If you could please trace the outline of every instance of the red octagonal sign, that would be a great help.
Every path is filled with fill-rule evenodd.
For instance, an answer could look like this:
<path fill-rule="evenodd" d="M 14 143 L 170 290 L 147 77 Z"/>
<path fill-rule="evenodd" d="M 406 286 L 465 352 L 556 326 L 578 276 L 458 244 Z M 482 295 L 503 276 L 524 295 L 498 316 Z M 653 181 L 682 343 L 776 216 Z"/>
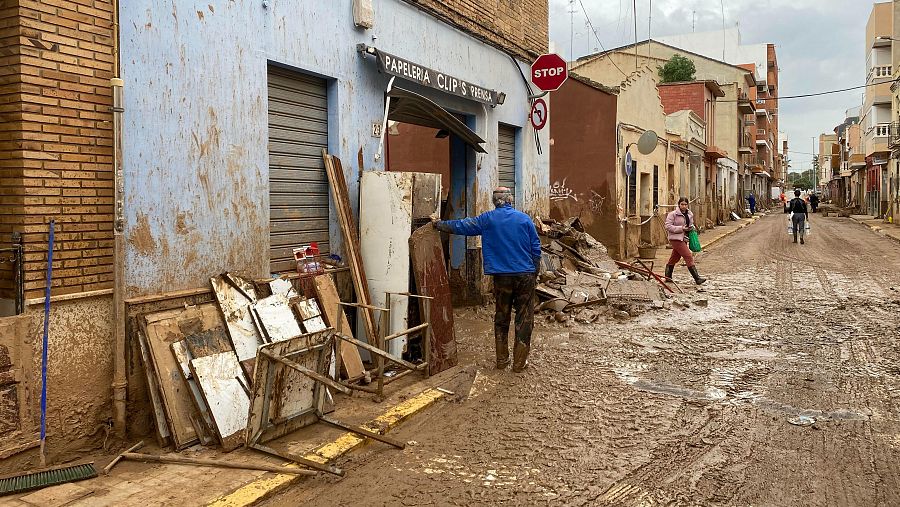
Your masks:
<path fill-rule="evenodd" d="M 563 58 L 556 54 L 545 54 L 537 58 L 531 67 L 531 78 L 533 83 L 544 92 L 555 91 L 568 79 L 567 64 Z"/>

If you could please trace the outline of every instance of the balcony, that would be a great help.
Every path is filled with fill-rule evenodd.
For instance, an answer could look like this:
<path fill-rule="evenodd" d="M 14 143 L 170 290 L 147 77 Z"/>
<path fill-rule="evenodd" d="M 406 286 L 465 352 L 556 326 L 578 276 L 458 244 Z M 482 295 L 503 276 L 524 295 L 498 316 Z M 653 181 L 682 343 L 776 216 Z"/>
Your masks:
<path fill-rule="evenodd" d="M 880 123 L 875 125 L 875 127 L 870 131 L 874 132 L 874 137 L 888 137 L 890 132 L 890 123 Z"/>
<path fill-rule="evenodd" d="M 890 79 L 892 76 L 892 65 L 881 65 L 879 66 L 873 66 L 869 71 L 867 77 L 867 82 L 871 81 L 875 79 Z"/>
<path fill-rule="evenodd" d="M 749 98 L 746 93 L 741 93 L 738 99 L 738 107 L 739 113 L 744 114 L 753 114 L 755 111 L 755 107 L 753 103 Z"/>
<path fill-rule="evenodd" d="M 900 122 L 896 121 L 889 124 L 889 129 L 888 144 L 890 149 L 896 148 L 900 148 Z"/>
<path fill-rule="evenodd" d="M 756 122 L 755 115 L 751 116 L 748 116 L 746 120 L 745 121 L 745 126 L 755 126 Z"/>
<path fill-rule="evenodd" d="M 751 154 L 753 150 L 752 149 L 754 142 L 753 136 L 749 133 L 745 133 L 741 138 L 740 147 L 739 145 L 738 152 L 741 154 Z"/>

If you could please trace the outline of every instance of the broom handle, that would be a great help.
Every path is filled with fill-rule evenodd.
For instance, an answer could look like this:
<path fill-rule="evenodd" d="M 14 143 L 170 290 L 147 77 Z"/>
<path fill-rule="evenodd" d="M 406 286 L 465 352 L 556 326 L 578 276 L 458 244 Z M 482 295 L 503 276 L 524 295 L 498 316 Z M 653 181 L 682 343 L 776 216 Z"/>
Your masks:
<path fill-rule="evenodd" d="M 54 237 L 55 221 L 51 219 L 49 228 L 47 270 L 44 307 L 44 318 L 42 352 L 42 365 L 41 369 L 42 381 L 40 407 L 41 411 L 40 432 L 40 455 L 41 467 L 46 466 L 46 453 L 45 449 L 46 431 L 47 375 L 49 322 L 52 276 L 52 270 Z"/>

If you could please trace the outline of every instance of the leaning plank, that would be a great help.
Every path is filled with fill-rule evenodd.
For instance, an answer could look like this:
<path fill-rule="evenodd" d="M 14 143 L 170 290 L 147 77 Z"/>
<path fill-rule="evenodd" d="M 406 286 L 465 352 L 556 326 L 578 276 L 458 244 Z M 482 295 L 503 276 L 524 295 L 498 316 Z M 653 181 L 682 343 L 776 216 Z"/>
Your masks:
<path fill-rule="evenodd" d="M 292 310 L 287 295 L 283 294 L 275 294 L 257 301 L 252 307 L 269 341 L 274 342 L 282 341 L 303 334 L 297 319 Z"/>
<path fill-rule="evenodd" d="M 178 326 L 178 318 L 184 313 L 184 308 L 145 315 L 143 319 L 143 329 L 152 362 L 158 377 L 161 397 L 170 431 L 176 449 L 181 449 L 198 442 L 198 436 L 191 421 L 191 414 L 195 412 L 189 389 L 183 378 L 176 360 L 171 352 L 170 344 L 184 338 Z"/>
<path fill-rule="evenodd" d="M 222 312 L 231 342 L 238 359 L 252 373 L 252 364 L 256 356 L 256 349 L 262 342 L 251 312 L 251 306 L 256 300 L 256 293 L 252 286 L 239 277 L 228 273 L 210 278 L 214 294 Z"/>
<path fill-rule="evenodd" d="M 324 274 L 314 277 L 314 283 L 318 300 L 328 325 L 335 329 L 340 328 L 342 334 L 353 337 L 353 334 L 345 314 L 338 306 L 340 299 L 332 275 Z M 342 374 L 347 378 L 354 378 L 363 374 L 365 370 L 358 350 L 352 343 L 341 341 L 341 348 Z"/>
<path fill-rule="evenodd" d="M 322 150 L 327 175 L 340 224 L 346 253 L 348 258 L 357 299 L 358 303 L 371 306 L 371 302 L 368 284 L 362 262 L 358 245 L 358 237 L 356 224 L 349 202 L 349 196 L 340 159 L 329 155 L 325 149 Z M 373 340 L 379 334 L 373 311 L 368 308 L 361 308 L 360 310 L 368 337 Z"/>
<path fill-rule="evenodd" d="M 189 364 L 192 373 L 209 410 L 223 449 L 229 452 L 239 447 L 244 443 L 249 407 L 249 399 L 238 379 L 244 377 L 241 367 L 234 352 L 226 352 L 209 356 L 192 359 Z"/>
<path fill-rule="evenodd" d="M 171 344 L 172 351 L 179 365 L 179 369 L 185 381 L 189 387 L 196 410 L 197 409 L 198 417 L 193 417 L 194 425 L 202 444 L 207 445 L 211 443 L 215 437 L 214 428 L 208 409 L 190 370 L 189 363 L 193 357 L 184 339 Z"/>
<path fill-rule="evenodd" d="M 458 361 L 454 329 L 453 314 L 449 279 L 447 274 L 440 234 L 430 223 L 414 231 L 409 240 L 412 266 L 417 292 L 420 295 L 432 297 L 430 312 L 431 333 L 429 370 L 430 374 L 435 374 L 457 365 Z M 425 323 L 424 304 L 419 305 L 423 320 Z"/>
<path fill-rule="evenodd" d="M 171 435 L 168 424 L 166 420 L 165 411 L 161 398 L 159 385 L 145 336 L 139 330 L 138 338 L 140 349 L 148 386 L 149 393 L 154 410 L 154 418 L 157 434 L 157 441 L 161 447 L 167 446 Z"/>

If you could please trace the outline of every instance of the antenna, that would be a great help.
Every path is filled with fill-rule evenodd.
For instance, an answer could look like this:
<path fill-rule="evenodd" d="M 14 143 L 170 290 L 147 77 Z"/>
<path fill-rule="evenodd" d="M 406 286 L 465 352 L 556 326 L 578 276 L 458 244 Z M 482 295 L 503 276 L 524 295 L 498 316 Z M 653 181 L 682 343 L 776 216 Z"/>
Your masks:
<path fill-rule="evenodd" d="M 575 7 L 575 0 L 569 0 L 569 8 L 568 12 L 570 13 L 570 62 L 574 62 L 574 13 L 576 12 Z"/>
<path fill-rule="evenodd" d="M 696 19 L 696 10 L 693 10 L 692 13 L 692 33 L 696 32 L 695 31 Z"/>

